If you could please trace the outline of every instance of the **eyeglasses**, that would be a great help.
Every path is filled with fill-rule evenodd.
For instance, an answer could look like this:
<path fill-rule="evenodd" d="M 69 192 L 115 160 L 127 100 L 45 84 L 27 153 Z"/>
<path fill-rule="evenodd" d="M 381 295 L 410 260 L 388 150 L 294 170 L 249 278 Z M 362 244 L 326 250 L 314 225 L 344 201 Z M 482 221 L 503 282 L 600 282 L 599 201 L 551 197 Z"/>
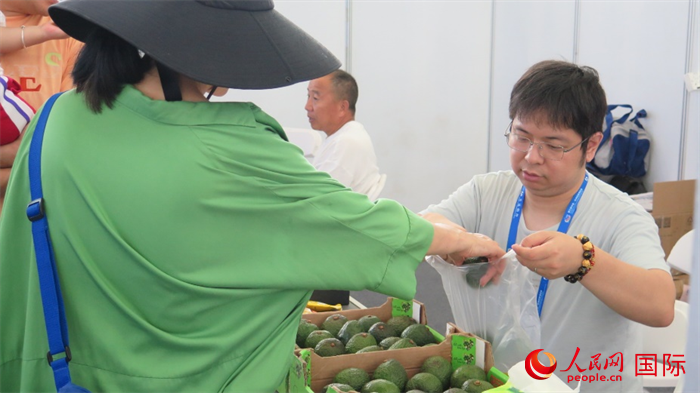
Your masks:
<path fill-rule="evenodd" d="M 538 152 L 542 158 L 549 160 L 556 161 L 562 160 L 565 153 L 569 152 L 586 142 L 590 137 L 585 138 L 580 142 L 566 150 L 563 146 L 550 144 L 543 142 L 534 142 L 530 139 L 512 132 L 512 121 L 508 126 L 504 135 L 506 137 L 507 145 L 512 149 L 521 152 L 529 152 L 533 145 L 537 146 Z"/>

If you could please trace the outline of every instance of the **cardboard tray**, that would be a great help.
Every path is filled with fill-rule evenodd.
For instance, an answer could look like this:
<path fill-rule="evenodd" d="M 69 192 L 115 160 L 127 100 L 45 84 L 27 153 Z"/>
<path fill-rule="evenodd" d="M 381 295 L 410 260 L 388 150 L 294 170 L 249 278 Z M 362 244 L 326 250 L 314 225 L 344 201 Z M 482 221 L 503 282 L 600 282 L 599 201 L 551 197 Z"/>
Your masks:
<path fill-rule="evenodd" d="M 409 378 L 418 373 L 424 361 L 429 357 L 437 355 L 443 357 L 451 362 L 453 369 L 465 364 L 475 364 L 487 370 L 487 377 L 495 387 L 507 382 L 507 376 L 493 366 L 494 362 L 490 343 L 470 333 L 465 333 L 452 324 L 448 324 L 448 329 L 446 337 L 440 344 L 433 346 L 408 348 L 397 350 L 344 355 L 329 357 L 321 357 L 317 355 L 310 349 L 296 350 L 296 355 L 306 366 L 305 374 L 306 382 L 306 388 L 301 390 L 299 382 L 294 385 L 296 390 L 289 390 L 294 393 L 322 392 L 323 387 L 331 383 L 338 372 L 349 367 L 355 367 L 363 369 L 371 375 L 375 368 L 388 359 L 394 359 L 400 362 L 406 370 Z"/>
<path fill-rule="evenodd" d="M 427 324 L 427 319 L 424 306 L 421 302 L 414 300 L 403 300 L 391 297 L 388 297 L 386 302 L 381 306 L 373 308 L 357 309 L 352 309 L 340 311 L 331 311 L 303 314 L 302 318 L 319 326 L 330 316 L 336 314 L 344 315 L 349 320 L 357 320 L 366 315 L 374 315 L 385 322 L 393 316 L 406 315 L 410 316 L 416 320 L 419 324 Z"/>

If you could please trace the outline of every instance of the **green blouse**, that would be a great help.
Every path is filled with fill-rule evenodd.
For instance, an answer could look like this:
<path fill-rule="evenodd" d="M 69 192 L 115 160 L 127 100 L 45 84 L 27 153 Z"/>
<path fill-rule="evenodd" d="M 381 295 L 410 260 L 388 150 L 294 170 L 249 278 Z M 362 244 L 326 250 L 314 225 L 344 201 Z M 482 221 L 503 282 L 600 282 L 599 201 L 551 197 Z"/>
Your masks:
<path fill-rule="evenodd" d="M 124 392 L 274 392 L 288 368 L 298 322 L 313 289 L 371 290 L 410 300 L 416 292 L 415 271 L 432 241 L 433 226 L 393 200 L 370 201 L 366 196 L 352 192 L 323 172 L 316 172 L 296 146 L 288 142 L 280 125 L 252 103 L 167 102 L 149 99 L 128 85 L 113 105 L 96 115 L 88 110 L 81 95 L 71 90 L 58 100 L 48 121 L 43 153 L 43 183 L 46 207 L 67 314 L 73 359 L 70 366 L 74 382 L 93 391 Z M 46 361 L 47 344 L 30 227 L 24 211 L 30 199 L 27 170 L 28 149 L 35 123 L 31 124 L 16 157 L 0 223 L 0 391 L 54 391 L 52 372 Z"/>

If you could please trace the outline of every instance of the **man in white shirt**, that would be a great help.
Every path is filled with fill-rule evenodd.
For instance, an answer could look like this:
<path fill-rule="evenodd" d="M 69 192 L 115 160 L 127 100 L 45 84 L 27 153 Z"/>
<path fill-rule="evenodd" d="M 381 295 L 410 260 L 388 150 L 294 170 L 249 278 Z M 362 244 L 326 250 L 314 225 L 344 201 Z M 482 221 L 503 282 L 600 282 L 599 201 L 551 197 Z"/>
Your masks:
<path fill-rule="evenodd" d="M 355 108 L 358 96 L 358 86 L 353 76 L 343 70 L 338 70 L 326 76 L 310 81 L 308 88 L 307 102 L 305 107 L 310 124 L 313 129 L 324 132 L 327 136 L 314 157 L 313 164 L 316 169 L 327 172 L 334 178 L 354 191 L 365 194 L 372 200 L 376 200 L 385 182 L 385 176 L 379 174 L 376 157 L 370 137 L 362 125 L 355 120 Z"/>

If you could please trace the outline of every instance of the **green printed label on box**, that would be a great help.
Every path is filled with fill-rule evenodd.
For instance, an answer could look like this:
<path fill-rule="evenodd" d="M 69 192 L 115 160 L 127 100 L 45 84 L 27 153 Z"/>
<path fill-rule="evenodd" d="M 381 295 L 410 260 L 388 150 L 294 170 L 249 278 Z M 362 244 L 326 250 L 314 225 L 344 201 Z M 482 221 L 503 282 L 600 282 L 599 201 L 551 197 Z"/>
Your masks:
<path fill-rule="evenodd" d="M 306 349 L 301 351 L 300 352 L 300 357 L 302 361 L 306 364 L 305 377 L 306 375 L 306 386 L 311 386 L 311 359 L 310 350 Z"/>
<path fill-rule="evenodd" d="M 453 335 L 452 338 L 452 349 L 451 353 L 453 370 L 460 366 L 467 364 L 468 365 L 476 364 L 476 339 L 473 337 L 468 337 Z"/>
<path fill-rule="evenodd" d="M 405 315 L 413 318 L 413 302 L 411 299 L 410 301 L 399 299 L 394 298 L 392 301 L 392 316 L 400 316 Z"/>
<path fill-rule="evenodd" d="M 307 382 L 306 378 L 304 376 L 305 373 L 303 367 L 301 359 L 295 359 L 290 369 L 289 374 L 289 379 L 288 386 L 289 392 L 302 392 L 306 390 Z"/>
<path fill-rule="evenodd" d="M 499 370 L 495 367 L 491 367 L 487 374 L 487 380 L 492 383 L 493 386 L 497 386 L 502 385 L 508 382 L 509 376 Z"/>

